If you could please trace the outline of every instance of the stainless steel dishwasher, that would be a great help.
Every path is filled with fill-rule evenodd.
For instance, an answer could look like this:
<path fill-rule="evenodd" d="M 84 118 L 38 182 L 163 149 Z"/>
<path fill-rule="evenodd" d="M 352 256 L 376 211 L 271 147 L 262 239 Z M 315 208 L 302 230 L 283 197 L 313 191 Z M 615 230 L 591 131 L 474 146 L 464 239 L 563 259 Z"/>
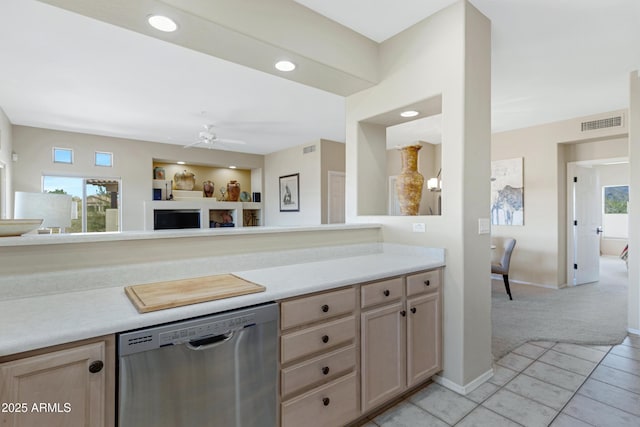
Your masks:
<path fill-rule="evenodd" d="M 277 334 L 278 304 L 270 303 L 262 305 L 150 328 L 119 334 L 118 345 L 119 356 L 118 413 L 119 427 L 258 427 L 277 426 L 277 363 L 278 357 Z"/>

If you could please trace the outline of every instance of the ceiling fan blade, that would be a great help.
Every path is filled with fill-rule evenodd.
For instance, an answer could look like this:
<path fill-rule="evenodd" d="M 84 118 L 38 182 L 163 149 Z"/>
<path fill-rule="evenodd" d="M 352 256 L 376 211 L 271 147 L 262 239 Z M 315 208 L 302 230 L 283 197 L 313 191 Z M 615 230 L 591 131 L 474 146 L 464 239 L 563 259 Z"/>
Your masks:
<path fill-rule="evenodd" d="M 194 142 L 183 146 L 183 148 L 189 148 L 198 146 L 204 144 L 206 145 L 206 142 L 201 140 L 200 141 L 196 141 Z"/>
<path fill-rule="evenodd" d="M 216 142 L 226 143 L 233 144 L 239 144 L 243 145 L 247 143 L 244 141 L 231 139 L 221 138 L 217 138 L 213 141 Z"/>

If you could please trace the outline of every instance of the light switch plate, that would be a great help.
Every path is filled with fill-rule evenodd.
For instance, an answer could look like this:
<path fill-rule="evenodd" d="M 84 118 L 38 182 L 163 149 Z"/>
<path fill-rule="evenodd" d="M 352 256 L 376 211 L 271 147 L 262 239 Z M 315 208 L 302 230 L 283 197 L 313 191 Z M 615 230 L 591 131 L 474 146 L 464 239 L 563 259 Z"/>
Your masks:
<path fill-rule="evenodd" d="M 478 233 L 481 234 L 489 234 L 491 230 L 490 225 L 490 220 L 487 218 L 479 218 L 478 221 Z"/>
<path fill-rule="evenodd" d="M 425 223 L 413 223 L 413 232 L 426 232 L 426 228 Z"/>

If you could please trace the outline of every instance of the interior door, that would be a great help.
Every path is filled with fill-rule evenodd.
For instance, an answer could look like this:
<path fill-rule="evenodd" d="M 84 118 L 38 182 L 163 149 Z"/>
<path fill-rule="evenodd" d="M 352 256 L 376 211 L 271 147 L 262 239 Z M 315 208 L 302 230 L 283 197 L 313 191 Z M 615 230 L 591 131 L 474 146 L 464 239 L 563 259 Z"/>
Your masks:
<path fill-rule="evenodd" d="M 329 171 L 328 176 L 328 224 L 341 223 L 345 223 L 345 173 L 341 172 Z"/>
<path fill-rule="evenodd" d="M 591 167 L 586 167 L 574 164 L 569 178 L 572 182 L 573 217 L 571 221 L 572 226 L 573 260 L 572 270 L 573 276 L 572 284 L 577 285 L 599 281 L 599 267 L 601 220 L 601 204 L 600 189 L 597 170 Z"/>

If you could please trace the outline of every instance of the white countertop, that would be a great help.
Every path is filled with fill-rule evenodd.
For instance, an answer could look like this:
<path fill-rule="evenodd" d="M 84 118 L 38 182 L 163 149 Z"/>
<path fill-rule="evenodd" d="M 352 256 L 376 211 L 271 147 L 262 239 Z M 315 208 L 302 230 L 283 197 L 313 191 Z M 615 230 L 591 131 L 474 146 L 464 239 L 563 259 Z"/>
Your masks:
<path fill-rule="evenodd" d="M 124 286 L 116 286 L 25 297 L 0 301 L 0 356 L 7 355 L 68 342 L 214 313 L 310 293 L 443 266 L 445 262 L 443 249 L 398 245 L 381 244 L 381 251 L 362 255 L 346 256 L 342 258 L 231 272 L 238 276 L 265 286 L 267 291 L 258 293 L 142 314 L 138 313 L 124 292 Z"/>

